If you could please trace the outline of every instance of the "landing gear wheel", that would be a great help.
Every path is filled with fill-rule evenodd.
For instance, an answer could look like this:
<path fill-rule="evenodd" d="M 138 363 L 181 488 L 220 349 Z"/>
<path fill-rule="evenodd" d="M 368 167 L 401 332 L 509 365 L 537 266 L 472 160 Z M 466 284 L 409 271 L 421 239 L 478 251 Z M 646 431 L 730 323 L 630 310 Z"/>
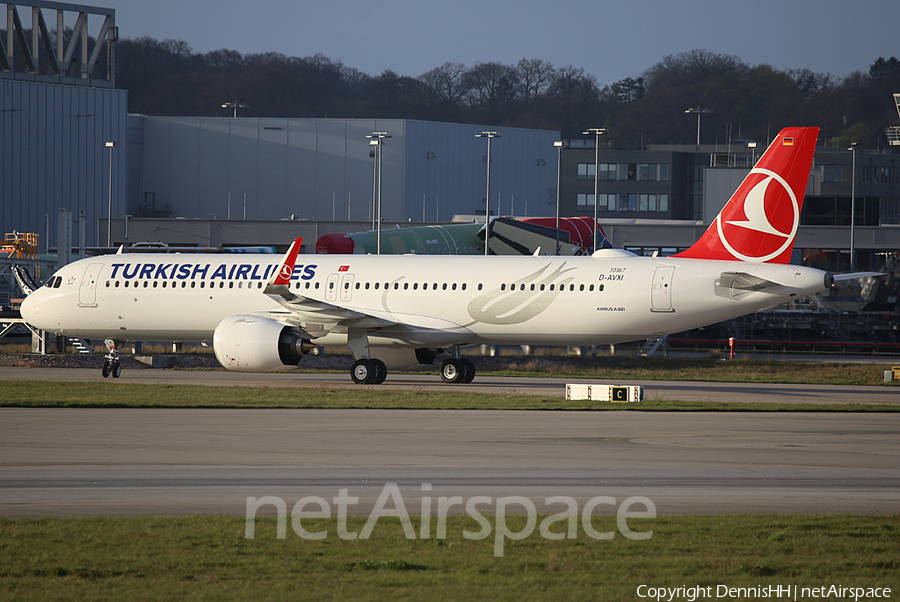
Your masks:
<path fill-rule="evenodd" d="M 121 374 L 121 367 L 119 363 L 119 356 L 118 345 L 116 341 L 107 338 L 104 342 L 109 353 L 105 356 L 101 372 L 103 377 L 107 379 L 111 374 L 113 378 L 119 378 Z"/>
<path fill-rule="evenodd" d="M 465 369 L 465 374 L 463 378 L 459 382 L 465 384 L 472 382 L 476 374 L 476 369 L 474 363 L 470 360 L 466 358 L 460 358 L 460 361 L 463 365 Z"/>
<path fill-rule="evenodd" d="M 382 360 L 378 359 L 372 359 L 371 361 L 374 365 L 376 369 L 376 376 L 372 384 L 382 384 L 385 380 L 388 373 L 387 368 L 385 364 Z"/>
<path fill-rule="evenodd" d="M 376 366 L 372 360 L 364 358 L 355 361 L 351 369 L 351 376 L 353 381 L 358 384 L 373 384 L 378 375 L 378 372 Z"/>
<path fill-rule="evenodd" d="M 456 358 L 448 358 L 441 363 L 440 372 L 441 379 L 446 383 L 459 383 L 463 382 L 466 375 L 466 369 L 462 361 Z"/>

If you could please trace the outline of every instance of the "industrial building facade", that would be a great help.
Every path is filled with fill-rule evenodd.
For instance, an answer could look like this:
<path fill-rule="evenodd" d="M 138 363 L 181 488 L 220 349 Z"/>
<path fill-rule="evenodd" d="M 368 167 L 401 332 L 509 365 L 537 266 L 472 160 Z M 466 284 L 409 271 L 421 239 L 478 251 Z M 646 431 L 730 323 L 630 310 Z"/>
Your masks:
<path fill-rule="evenodd" d="M 92 241 L 96 239 L 96 222 L 101 216 L 116 215 L 124 198 L 126 168 L 121 146 L 126 134 L 127 91 L 115 89 L 114 48 L 118 36 L 113 9 L 37 0 L 25 0 L 2 3 L 5 34 L 0 55 L 0 229 L 40 234 L 41 251 L 56 239 L 58 209 L 66 208 L 74 221 L 82 215 Z M 54 35 L 65 30 L 68 35 Z"/>
<path fill-rule="evenodd" d="M 0 79 L 0 227 L 5 231 L 39 232 L 41 250 L 56 245 L 57 213 L 60 208 L 69 209 L 75 220 L 82 212 L 87 218 L 87 237 L 90 245 L 97 243 L 97 221 L 111 212 L 114 217 L 122 215 L 121 204 L 125 197 L 125 179 L 126 167 L 120 143 L 125 140 L 126 126 L 127 92 L 122 90 Z M 107 142 L 117 143 L 116 147 L 106 147 Z"/>
<path fill-rule="evenodd" d="M 283 119 L 128 116 L 129 156 L 128 213 L 135 216 L 160 217 L 279 219 L 371 221 L 377 164 L 368 134 L 384 131 L 391 136 L 382 141 L 382 216 L 385 220 L 447 221 L 457 214 L 509 213 L 515 203 L 517 212 L 531 211 L 546 214 L 550 198 L 555 205 L 556 174 L 553 143 L 559 136 L 553 131 L 495 128 L 500 137 L 493 140 L 491 156 L 492 195 L 489 208 L 486 203 L 486 141 L 475 137 L 486 127 L 406 120 L 338 119 Z"/>

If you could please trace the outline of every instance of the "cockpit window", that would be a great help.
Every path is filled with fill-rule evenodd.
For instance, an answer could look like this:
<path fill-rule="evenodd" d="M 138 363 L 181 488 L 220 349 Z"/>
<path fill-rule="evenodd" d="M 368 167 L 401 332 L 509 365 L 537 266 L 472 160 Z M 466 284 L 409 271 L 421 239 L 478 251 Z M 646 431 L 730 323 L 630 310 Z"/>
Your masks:
<path fill-rule="evenodd" d="M 55 276 L 47 281 L 45 285 L 46 288 L 59 288 L 61 284 L 62 280 L 61 276 Z"/>

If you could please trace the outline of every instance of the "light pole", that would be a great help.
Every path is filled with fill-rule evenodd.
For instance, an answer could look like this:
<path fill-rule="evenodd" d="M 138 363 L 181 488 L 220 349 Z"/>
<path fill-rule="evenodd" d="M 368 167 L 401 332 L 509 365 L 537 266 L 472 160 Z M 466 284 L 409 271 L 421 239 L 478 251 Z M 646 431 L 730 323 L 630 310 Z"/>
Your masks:
<path fill-rule="evenodd" d="M 111 218 L 112 196 L 112 172 L 113 150 L 117 145 L 117 143 L 113 141 L 109 141 L 105 143 L 105 147 L 109 149 L 109 183 L 108 210 L 107 247 L 111 247 Z"/>
<path fill-rule="evenodd" d="M 555 254 L 559 256 L 560 250 L 560 236 L 559 232 L 560 224 L 560 197 L 561 151 L 563 147 L 563 141 L 554 141 L 553 145 L 557 148 L 558 152 L 557 173 L 556 202 L 556 249 Z"/>
<path fill-rule="evenodd" d="M 491 157 L 491 140 L 496 137 L 500 137 L 500 133 L 493 131 L 484 131 L 480 134 L 475 135 L 476 138 L 487 138 L 487 173 L 485 219 L 485 256 L 489 256 L 489 245 L 490 225 L 489 221 L 490 191 Z M 499 206 L 498 211 L 499 214 Z"/>
<path fill-rule="evenodd" d="M 370 154 L 373 158 L 373 193 L 371 205 L 371 212 L 372 230 L 376 230 L 376 217 L 377 195 L 377 173 L 378 169 L 377 150 L 380 142 L 376 139 L 370 139 L 369 143 L 370 149 Z"/>
<path fill-rule="evenodd" d="M 597 251 L 597 240 L 598 228 L 597 224 L 598 216 L 599 176 L 599 144 L 600 136 L 608 133 L 608 130 L 604 128 L 591 128 L 583 132 L 584 135 L 595 134 L 595 170 L 594 177 L 595 181 L 594 192 L 593 244 L 593 251 Z"/>
<path fill-rule="evenodd" d="M 392 138 L 388 132 L 375 132 L 366 136 L 370 141 L 369 145 L 375 147 L 376 155 L 376 169 L 374 178 L 376 184 L 374 194 L 376 190 L 375 200 L 377 217 L 377 254 L 380 255 L 381 251 L 382 208 L 382 199 L 381 190 L 382 186 L 383 142 L 385 138 Z"/>
<path fill-rule="evenodd" d="M 223 103 L 220 107 L 225 108 L 233 109 L 233 117 L 236 118 L 238 109 L 245 109 L 249 108 L 249 105 L 235 101 L 228 103 Z"/>
<path fill-rule="evenodd" d="M 692 113 L 697 114 L 697 137 L 696 146 L 699 147 L 700 145 L 700 123 L 702 114 L 710 114 L 714 112 L 709 109 L 704 109 L 698 106 L 699 107 L 686 109 L 685 112 L 687 115 Z"/>
<path fill-rule="evenodd" d="M 856 270 L 855 254 L 855 192 L 856 170 L 856 158 L 857 142 L 852 142 L 849 149 L 852 155 L 851 172 L 851 214 L 850 237 L 850 271 L 853 272 Z"/>

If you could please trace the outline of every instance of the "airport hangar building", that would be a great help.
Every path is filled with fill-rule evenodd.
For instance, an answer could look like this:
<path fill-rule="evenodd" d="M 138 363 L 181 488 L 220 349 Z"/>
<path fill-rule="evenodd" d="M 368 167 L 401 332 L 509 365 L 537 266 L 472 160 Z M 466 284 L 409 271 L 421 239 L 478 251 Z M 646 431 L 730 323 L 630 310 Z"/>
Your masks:
<path fill-rule="evenodd" d="M 572 137 L 558 151 L 559 132 L 406 120 L 166 117 L 127 115 L 127 91 L 114 89 L 115 11 L 36 0 L 7 1 L 7 15 L 28 9 L 32 30 L 23 29 L 22 19 L 12 19 L 0 71 L 0 229 L 41 233 L 44 248 L 53 246 L 80 215 L 83 232 L 65 240 L 89 246 L 145 241 L 194 246 L 266 244 L 282 249 L 296 236 L 305 236 L 307 253 L 321 234 L 371 229 L 377 160 L 369 135 L 385 131 L 381 169 L 382 214 L 388 228 L 410 222 L 443 223 L 459 214 L 549 216 L 556 211 L 557 159 L 560 163 L 560 204 L 562 216 L 593 215 L 595 157 L 598 164 L 598 214 L 613 245 L 645 253 L 669 254 L 694 242 L 751 166 L 746 148 L 698 147 L 651 147 L 638 151 L 602 151 L 595 156 L 591 138 Z M 851 152 L 819 150 L 817 154 L 797 243 L 798 258 L 816 257 L 834 271 L 848 268 Z M 856 152 L 858 268 L 879 262 L 880 252 L 900 250 L 899 170 L 896 154 Z M 73 23 L 75 34 L 67 42 L 30 34 L 55 22 Z M 490 204 L 486 188 L 488 139 L 475 137 L 486 130 L 501 135 L 491 140 Z"/>

